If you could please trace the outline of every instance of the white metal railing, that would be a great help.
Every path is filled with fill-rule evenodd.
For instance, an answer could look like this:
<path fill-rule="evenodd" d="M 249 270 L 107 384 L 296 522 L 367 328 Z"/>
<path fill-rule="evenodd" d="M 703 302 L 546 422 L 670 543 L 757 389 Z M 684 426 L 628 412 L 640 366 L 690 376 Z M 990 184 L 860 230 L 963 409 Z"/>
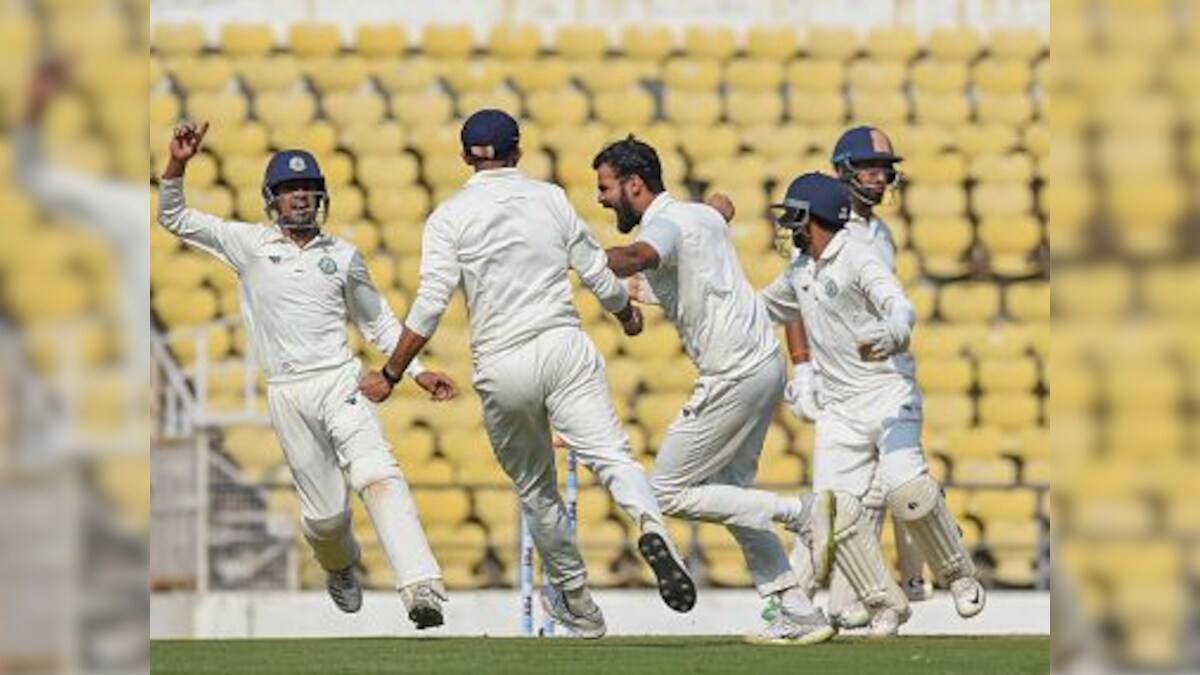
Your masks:
<path fill-rule="evenodd" d="M 258 387 L 259 367 L 249 349 L 241 356 L 215 362 L 209 356 L 210 337 L 214 330 L 226 330 L 240 324 L 240 317 L 226 317 L 212 322 L 176 330 L 161 339 L 163 352 L 170 358 L 167 343 L 190 342 L 195 359 L 191 365 L 175 368 L 184 381 L 190 380 L 191 417 L 197 427 L 225 427 L 235 425 L 265 425 L 269 423 L 265 410 L 257 405 L 260 400 Z M 232 368 L 241 372 L 240 404 L 232 409 L 216 409 L 212 406 L 211 383 L 216 373 Z"/>

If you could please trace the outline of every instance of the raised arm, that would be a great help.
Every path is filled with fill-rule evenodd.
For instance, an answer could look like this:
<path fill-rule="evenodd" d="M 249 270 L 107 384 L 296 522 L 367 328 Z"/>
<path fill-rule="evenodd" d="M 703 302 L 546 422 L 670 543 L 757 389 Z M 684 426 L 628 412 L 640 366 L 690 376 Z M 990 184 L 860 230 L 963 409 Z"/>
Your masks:
<path fill-rule="evenodd" d="M 784 323 L 797 322 L 802 319 L 802 310 L 791 279 L 790 269 L 784 271 L 770 284 L 759 292 L 758 297 L 763 303 L 771 320 L 776 323 Z"/>

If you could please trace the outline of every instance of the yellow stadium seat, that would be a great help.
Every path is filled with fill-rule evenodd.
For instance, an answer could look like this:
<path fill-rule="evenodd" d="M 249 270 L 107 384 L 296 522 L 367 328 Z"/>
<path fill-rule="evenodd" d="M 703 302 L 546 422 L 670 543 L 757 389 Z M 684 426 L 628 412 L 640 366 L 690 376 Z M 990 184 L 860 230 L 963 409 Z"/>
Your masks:
<path fill-rule="evenodd" d="M 748 92 L 727 96 L 725 114 L 729 121 L 733 124 L 743 128 L 771 126 L 779 123 L 782 118 L 784 110 L 783 100 L 777 92 L 748 93 Z"/>
<path fill-rule="evenodd" d="M 341 50 L 341 36 L 339 27 L 332 23 L 295 23 L 290 25 L 288 46 L 291 53 L 302 58 L 327 58 L 337 55 Z"/>
<path fill-rule="evenodd" d="M 788 60 L 796 54 L 798 47 L 798 40 L 795 28 L 788 26 L 755 25 L 750 27 L 747 32 L 746 43 L 747 54 L 752 57 L 782 62 Z"/>
<path fill-rule="evenodd" d="M 342 130 L 341 145 L 355 155 L 364 155 L 372 153 L 400 153 L 408 141 L 408 136 L 403 126 L 387 121 L 381 124 L 371 124 L 348 127 Z"/>
<path fill-rule="evenodd" d="M 847 104 L 843 95 L 839 92 L 812 92 L 799 94 L 794 93 L 789 97 L 787 103 L 788 115 L 792 122 L 801 124 L 841 126 L 847 117 Z"/>
<path fill-rule="evenodd" d="M 730 58 L 737 49 L 737 39 L 733 30 L 727 27 L 719 26 L 708 27 L 702 26 L 690 26 L 685 29 L 683 46 L 684 52 L 691 56 L 710 59 L 723 60 Z"/>
<path fill-rule="evenodd" d="M 1040 412 L 1039 401 L 1037 397 L 1027 394 L 991 394 L 981 397 L 979 404 L 980 418 L 982 424 L 993 426 L 1006 430 L 1016 431 L 1037 425 Z"/>
<path fill-rule="evenodd" d="M 295 58 L 289 55 L 276 55 L 264 57 L 249 57 L 237 59 L 234 63 L 235 69 L 248 89 L 252 92 L 259 93 L 284 90 L 292 87 L 298 82 L 301 74 L 299 65 Z"/>
<path fill-rule="evenodd" d="M 1025 94 L 1031 86 L 1033 73 L 1027 61 L 1016 59 L 986 58 L 975 63 L 972 68 L 972 81 L 980 91 L 989 94 L 1009 95 L 1016 94 Z"/>
<path fill-rule="evenodd" d="M 362 218 L 364 209 L 364 198 L 360 190 L 352 186 L 344 186 L 338 190 L 337 199 L 331 199 L 329 215 L 330 220 L 336 222 L 348 222 L 357 221 Z"/>
<path fill-rule="evenodd" d="M 465 24 L 444 25 L 430 24 L 422 28 L 420 49 L 426 55 L 436 59 L 468 58 L 473 52 L 475 47 L 475 38 L 472 26 Z"/>
<path fill-rule="evenodd" d="M 371 69 L 382 90 L 390 94 L 397 94 L 402 92 L 417 93 L 442 93 L 437 84 L 437 70 L 432 59 L 417 57 L 402 60 L 384 59 Z"/>
<path fill-rule="evenodd" d="M 883 91 L 856 91 L 851 95 L 852 120 L 881 127 L 886 127 L 905 123 L 909 115 L 908 102 L 907 98 L 903 93 L 896 91 L 889 92 Z"/>
<path fill-rule="evenodd" d="M 395 59 L 401 57 L 405 52 L 408 46 L 408 39 L 407 32 L 402 25 L 393 23 L 364 23 L 356 26 L 353 47 L 361 56 L 372 59 Z"/>
<path fill-rule="evenodd" d="M 682 151 L 692 163 L 698 163 L 716 157 L 728 157 L 736 154 L 740 141 L 739 137 L 735 129 L 729 125 L 706 126 L 701 125 L 682 126 L 680 141 Z"/>
<path fill-rule="evenodd" d="M 527 93 L 545 90 L 555 90 L 563 88 L 569 85 L 571 74 L 571 70 L 566 61 L 551 57 L 540 57 L 513 61 L 509 69 L 509 77 L 518 90 Z"/>
<path fill-rule="evenodd" d="M 185 22 L 181 23 L 158 23 L 154 28 L 152 42 L 155 52 L 168 57 L 185 57 L 198 56 L 205 48 L 205 39 L 203 26 L 195 22 Z"/>
<path fill-rule="evenodd" d="M 316 104 L 311 96 L 300 92 L 289 93 L 283 92 L 266 92 L 255 98 L 254 111 L 257 118 L 268 127 L 293 127 L 306 125 L 312 121 L 316 114 Z"/>
<path fill-rule="evenodd" d="M 1047 46 L 1047 40 L 1037 29 L 1023 28 L 997 28 L 991 33 L 988 45 L 988 51 L 992 56 L 1008 57 L 1024 60 L 1027 64 L 1043 52 Z"/>
<path fill-rule="evenodd" d="M 1037 262 L 1030 259 L 1031 253 L 1041 245 L 1043 237 L 1041 225 L 1031 216 L 1016 216 L 1012 217 L 987 217 L 981 220 L 979 228 L 980 240 L 989 255 L 993 272 L 1001 276 L 1023 276 L 1036 272 L 1039 266 Z"/>
<path fill-rule="evenodd" d="M 332 153 L 336 147 L 338 142 L 337 131 L 328 122 L 318 121 L 311 124 L 300 124 L 275 127 L 270 134 L 270 142 L 271 146 L 278 149 L 301 148 L 308 150 L 318 157 Z"/>
<path fill-rule="evenodd" d="M 794 168 L 789 165 L 793 163 L 793 157 L 803 155 L 811 146 L 813 139 L 813 132 L 808 126 L 786 123 L 788 124 L 765 124 L 743 129 L 741 135 L 743 145 L 747 146 L 754 155 L 769 159 L 780 158 L 784 163 L 784 175 L 777 177 L 779 183 L 790 179 Z"/>
<path fill-rule="evenodd" d="M 526 104 L 528 115 L 536 122 L 547 126 L 564 125 L 577 125 L 582 124 L 587 120 L 589 113 L 589 103 L 587 97 L 575 89 L 565 89 L 537 92 L 528 97 Z"/>
<path fill-rule="evenodd" d="M 955 394 L 964 395 L 969 393 L 974 381 L 974 368 L 969 360 L 956 357 L 943 357 L 945 358 L 923 359 L 918 363 L 917 375 L 923 390 L 928 394 L 938 395 L 943 394 Z"/>
<path fill-rule="evenodd" d="M 858 53 L 861 47 L 861 38 L 855 29 L 836 27 L 825 27 L 815 26 L 809 28 L 803 47 L 806 53 L 817 58 L 832 58 L 843 61 L 847 60 Z"/>
<path fill-rule="evenodd" d="M 650 124 L 655 116 L 656 104 L 653 97 L 642 88 L 632 88 L 624 91 L 604 91 L 595 95 L 593 102 L 597 120 L 619 130 L 645 126 Z"/>
<path fill-rule="evenodd" d="M 899 91 L 903 86 L 907 77 L 907 72 L 903 63 L 892 61 L 878 61 L 871 59 L 856 60 L 850 65 L 848 73 L 848 81 L 851 88 L 856 92 L 878 92 Z"/>
<path fill-rule="evenodd" d="M 677 57 L 668 60 L 665 64 L 663 71 L 663 82 L 669 90 L 678 91 L 714 92 L 718 89 L 721 79 L 721 68 L 718 62 L 711 60 L 682 57 Z"/>
<path fill-rule="evenodd" d="M 923 124 L 954 126 L 968 124 L 972 113 L 970 100 L 962 93 L 949 93 L 919 92 L 913 99 L 913 106 L 914 120 Z"/>
<path fill-rule="evenodd" d="M 636 64 L 626 59 L 614 58 L 594 60 L 579 61 L 574 73 L 585 90 L 592 92 L 619 90 L 626 90 L 638 84 L 641 75 Z"/>
<path fill-rule="evenodd" d="M 742 92 L 769 92 L 777 94 L 783 81 L 783 67 L 780 61 L 757 58 L 738 58 L 730 61 L 724 66 L 723 81 L 737 96 Z"/>
<path fill-rule="evenodd" d="M 979 282 L 949 284 L 942 288 L 939 297 L 939 313 L 946 320 L 953 323 L 966 323 L 988 321 L 994 318 L 999 312 L 1000 296 L 998 287 L 992 284 Z"/>
<path fill-rule="evenodd" d="M 370 74 L 368 61 L 356 56 L 339 56 L 335 57 L 314 57 L 304 61 L 302 69 L 309 78 L 317 91 L 324 93 L 354 90 L 363 86 Z"/>
<path fill-rule="evenodd" d="M 953 465 L 953 479 L 957 484 L 966 485 L 1015 485 L 1017 480 L 1017 467 L 1013 462 L 1003 459 L 983 459 L 969 458 L 955 461 Z"/>
<path fill-rule="evenodd" d="M 980 218 L 1017 218 L 1031 213 L 1033 208 L 1033 193 L 1029 186 L 1022 184 L 1005 184 L 979 183 L 971 190 L 971 199 L 972 209 Z"/>
<path fill-rule="evenodd" d="M 662 26 L 630 25 L 624 28 L 621 33 L 621 51 L 628 57 L 641 60 L 656 61 L 664 59 L 672 52 L 674 45 L 674 38 L 668 28 Z"/>
<path fill-rule="evenodd" d="M 934 431 L 961 428 L 970 424 L 974 416 L 974 404 L 968 395 L 932 395 L 925 398 L 924 405 L 923 418 L 928 428 Z"/>
<path fill-rule="evenodd" d="M 355 93 L 337 92 L 325 96 L 322 102 L 322 107 L 326 116 L 338 126 L 361 126 L 377 124 L 381 121 L 387 112 L 385 103 L 379 96 L 373 93 Z"/>
<path fill-rule="evenodd" d="M 904 63 L 910 61 L 917 53 L 920 47 L 920 41 L 915 29 L 908 26 L 887 26 L 873 28 L 869 34 L 864 47 L 868 55 L 874 59 L 893 61 Z"/>
<path fill-rule="evenodd" d="M 604 57 L 608 48 L 608 41 L 603 27 L 575 25 L 565 25 L 558 28 L 555 35 L 554 44 L 555 51 L 562 57 L 575 60 L 585 60 L 600 59 Z"/>
<path fill-rule="evenodd" d="M 903 190 L 903 200 L 911 217 L 915 219 L 922 217 L 957 217 L 963 215 L 966 211 L 966 195 L 960 186 L 914 185 Z"/>
<path fill-rule="evenodd" d="M 455 467 L 445 459 L 433 458 L 422 461 L 410 462 L 403 465 L 403 470 L 406 478 L 410 485 L 417 489 L 428 487 L 450 487 L 454 485 L 455 475 Z"/>
<path fill-rule="evenodd" d="M 839 93 L 846 81 L 846 66 L 842 61 L 834 59 L 814 59 L 793 60 L 787 67 L 785 77 L 787 83 L 793 91 Z"/>
<path fill-rule="evenodd" d="M 907 157 L 901 166 L 906 182 L 916 185 L 960 185 L 966 180 L 966 164 L 961 154 L 954 152 L 941 152 L 933 154 L 914 154 Z"/>
<path fill-rule="evenodd" d="M 197 123 L 208 122 L 213 125 L 221 126 L 238 124 L 245 120 L 250 106 L 241 94 L 230 91 L 221 93 L 211 92 L 202 92 L 188 97 L 187 104 L 187 115 L 189 119 Z"/>
<path fill-rule="evenodd" d="M 1004 124 L 977 124 L 958 127 L 954 133 L 954 144 L 960 152 L 969 157 L 984 154 L 1006 153 L 1019 144 L 1019 138 L 1016 127 Z"/>
<path fill-rule="evenodd" d="M 680 90 L 665 91 L 663 95 L 664 105 L 664 114 L 667 120 L 673 123 L 681 125 L 711 125 L 717 123 L 721 115 L 721 97 L 714 92 L 704 92 Z"/>
<path fill-rule="evenodd" d="M 1039 383 L 1039 374 L 1037 364 L 1029 358 L 1005 358 L 1001 359 L 983 359 L 979 364 L 979 386 L 985 394 L 1019 393 L 1030 393 Z"/>
<path fill-rule="evenodd" d="M 221 26 L 220 33 L 220 49 L 225 55 L 238 59 L 250 57 L 261 57 L 270 54 L 275 46 L 275 36 L 271 27 L 266 24 L 226 23 Z"/>
<path fill-rule="evenodd" d="M 444 80 L 456 93 L 491 90 L 501 85 L 505 76 L 505 70 L 501 62 L 488 58 L 477 59 L 449 59 L 438 63 L 438 67 Z"/>
<path fill-rule="evenodd" d="M 1049 283 L 1044 281 L 1034 281 L 1010 285 L 1006 290 L 1006 307 L 1008 315 L 1012 318 L 1019 321 L 1048 321 L 1051 317 L 1051 296 Z"/>
<path fill-rule="evenodd" d="M 429 127 L 450 123 L 453 118 L 454 108 L 452 99 L 442 93 L 433 91 L 424 92 L 402 92 L 393 95 L 391 99 L 391 108 L 393 116 L 403 124 L 410 127 Z"/>
<path fill-rule="evenodd" d="M 430 202 L 428 194 L 423 187 L 411 185 L 406 187 L 396 187 L 384 189 L 371 190 L 368 195 L 367 208 L 373 219 L 383 221 L 394 220 L 406 221 L 422 219 L 430 210 Z"/>
<path fill-rule="evenodd" d="M 373 153 L 360 156 L 355 169 L 358 182 L 369 190 L 404 187 L 416 184 L 419 178 L 419 167 L 414 157 L 407 154 Z"/>
<path fill-rule="evenodd" d="M 937 277 L 954 277 L 964 275 L 968 268 L 968 262 L 965 258 L 972 245 L 974 236 L 970 222 L 960 217 L 933 217 L 915 219 L 912 223 L 911 241 L 922 259 L 923 268 L 927 274 Z"/>
<path fill-rule="evenodd" d="M 537 56 L 541 49 L 542 41 L 541 33 L 537 25 L 527 24 L 518 25 L 502 24 L 493 27 L 489 33 L 487 48 L 491 54 L 506 59 L 529 59 Z"/>
<path fill-rule="evenodd" d="M 977 110 L 977 119 L 982 124 L 988 124 L 1007 125 L 1014 129 L 1032 120 L 1034 116 L 1033 102 L 1026 94 L 992 94 L 982 93 L 978 95 Z"/>
<path fill-rule="evenodd" d="M 924 59 L 913 65 L 910 76 L 915 93 L 920 97 L 929 94 L 951 94 L 964 95 L 969 81 L 969 72 L 965 63 L 957 61 L 949 61 L 934 59 Z"/>
<path fill-rule="evenodd" d="M 478 110 L 485 108 L 492 108 L 515 111 L 519 110 L 521 106 L 521 99 L 519 95 L 507 86 L 502 85 L 490 90 L 465 91 L 458 96 L 458 107 L 461 115 L 465 117 Z"/>
<path fill-rule="evenodd" d="M 229 60 L 221 56 L 205 56 L 196 58 L 181 58 L 168 61 L 166 65 L 168 71 L 182 90 L 190 95 L 201 92 L 224 90 L 233 78 L 234 69 Z"/>
<path fill-rule="evenodd" d="M 447 490 L 413 490 L 413 498 L 416 503 L 418 513 L 426 526 L 432 528 L 442 525 L 453 526 L 459 526 L 470 515 L 470 498 L 466 491 L 459 489 Z"/>
<path fill-rule="evenodd" d="M 974 30 L 966 28 L 935 28 L 928 36 L 924 45 L 930 55 L 941 59 L 966 62 L 971 60 L 978 55 L 981 49 L 981 42 L 979 36 Z"/>
<path fill-rule="evenodd" d="M 482 486 L 497 487 L 509 484 L 509 478 L 497 461 L 491 457 L 484 457 L 471 460 L 458 464 L 458 475 L 457 482 L 461 485 L 476 487 Z"/>

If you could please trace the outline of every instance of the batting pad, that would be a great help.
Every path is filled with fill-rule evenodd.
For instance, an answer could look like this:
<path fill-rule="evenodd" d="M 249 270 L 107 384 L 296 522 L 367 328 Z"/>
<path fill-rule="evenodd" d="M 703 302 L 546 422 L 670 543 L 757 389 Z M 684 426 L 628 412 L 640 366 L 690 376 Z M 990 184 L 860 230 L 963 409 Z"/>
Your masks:
<path fill-rule="evenodd" d="M 836 493 L 836 514 L 834 525 L 836 544 L 835 562 L 837 570 L 843 575 L 860 600 L 871 610 L 887 607 L 894 608 L 903 615 L 907 615 L 908 605 L 906 597 L 893 579 L 874 531 L 859 502 L 854 496 L 844 493 Z"/>
<path fill-rule="evenodd" d="M 972 559 L 962 543 L 960 531 L 950 514 L 937 484 L 928 474 L 924 474 L 893 490 L 888 496 L 888 505 L 894 515 L 904 521 L 905 526 L 940 581 L 948 583 L 956 579 L 975 575 L 976 570 Z"/>

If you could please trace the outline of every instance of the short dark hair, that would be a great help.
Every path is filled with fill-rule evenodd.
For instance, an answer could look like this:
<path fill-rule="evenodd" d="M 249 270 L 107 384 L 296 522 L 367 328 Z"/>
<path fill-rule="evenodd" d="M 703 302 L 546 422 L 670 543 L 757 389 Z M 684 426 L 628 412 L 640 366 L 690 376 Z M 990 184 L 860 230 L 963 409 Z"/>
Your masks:
<path fill-rule="evenodd" d="M 593 169 L 598 169 L 605 164 L 610 166 L 618 178 L 625 178 L 636 175 L 640 177 L 650 192 L 656 194 L 664 191 L 661 164 L 658 156 L 654 148 L 630 134 L 627 138 L 608 144 L 595 157 L 592 164 Z"/>

